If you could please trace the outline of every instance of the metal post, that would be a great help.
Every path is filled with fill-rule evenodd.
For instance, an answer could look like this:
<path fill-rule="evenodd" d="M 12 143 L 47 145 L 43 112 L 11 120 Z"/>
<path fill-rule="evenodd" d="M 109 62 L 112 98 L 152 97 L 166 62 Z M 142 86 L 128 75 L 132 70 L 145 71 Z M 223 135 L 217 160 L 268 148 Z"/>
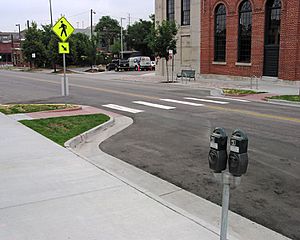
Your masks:
<path fill-rule="evenodd" d="M 91 38 L 92 40 L 93 30 L 93 19 L 92 18 L 93 14 L 93 10 L 91 8 Z"/>
<path fill-rule="evenodd" d="M 51 24 L 51 28 L 53 26 L 53 22 L 52 9 L 52 5 L 51 0 L 49 0 L 50 14 Z"/>
<path fill-rule="evenodd" d="M 123 47 L 124 49 L 123 44 L 123 27 L 122 22 L 123 24 L 123 19 L 126 20 L 124 19 L 126 18 L 121 18 L 121 58 L 122 60 L 124 56 L 123 55 Z"/>
<path fill-rule="evenodd" d="M 172 82 L 173 84 L 174 76 L 174 54 L 172 57 Z"/>
<path fill-rule="evenodd" d="M 67 86 L 66 71 L 66 58 L 64 53 L 63 55 L 63 70 L 64 74 L 63 81 L 64 79 L 63 84 L 63 96 L 67 96 Z"/>
<path fill-rule="evenodd" d="M 223 173 L 223 187 L 222 206 L 222 212 L 221 227 L 220 240 L 227 240 L 227 236 L 228 220 L 229 203 L 230 191 L 230 176 L 225 173 Z"/>
<path fill-rule="evenodd" d="M 21 37 L 20 28 L 20 24 L 16 24 L 17 27 L 18 25 L 18 31 L 19 37 L 19 41 L 21 41 Z"/>

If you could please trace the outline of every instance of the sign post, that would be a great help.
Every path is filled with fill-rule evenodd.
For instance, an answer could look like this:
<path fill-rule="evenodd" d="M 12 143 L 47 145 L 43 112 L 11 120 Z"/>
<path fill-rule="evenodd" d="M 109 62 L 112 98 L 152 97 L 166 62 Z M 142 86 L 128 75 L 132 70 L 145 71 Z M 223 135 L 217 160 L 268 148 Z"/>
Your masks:
<path fill-rule="evenodd" d="M 174 79 L 174 51 L 173 50 L 169 50 L 169 59 L 173 60 L 172 61 L 172 67 L 171 71 L 172 77 L 171 78 L 173 83 Z"/>
<path fill-rule="evenodd" d="M 64 75 L 62 81 L 62 94 L 63 96 L 67 96 L 69 95 L 69 91 L 68 80 L 66 76 L 66 57 L 65 55 L 70 53 L 69 43 L 65 41 L 71 36 L 71 35 L 74 31 L 74 27 L 69 23 L 65 17 L 61 17 L 56 23 L 53 27 L 52 30 L 61 40 L 63 42 L 59 42 L 58 46 L 59 50 L 59 54 L 63 54 L 63 71 Z"/>

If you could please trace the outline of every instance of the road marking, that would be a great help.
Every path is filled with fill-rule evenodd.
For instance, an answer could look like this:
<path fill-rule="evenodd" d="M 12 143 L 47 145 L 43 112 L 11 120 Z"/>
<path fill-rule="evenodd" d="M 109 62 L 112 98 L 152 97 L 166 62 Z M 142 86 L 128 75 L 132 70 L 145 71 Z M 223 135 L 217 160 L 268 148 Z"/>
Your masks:
<path fill-rule="evenodd" d="M 145 112 L 142 110 L 140 110 L 126 107 L 118 105 L 112 104 L 106 104 L 108 105 L 103 105 L 101 106 L 117 110 L 123 111 L 125 112 L 136 113 Z"/>
<path fill-rule="evenodd" d="M 198 101 L 211 103 L 222 104 L 222 105 L 229 104 L 229 102 L 219 101 L 204 99 L 194 98 L 190 97 L 186 97 L 183 99 Z"/>
<path fill-rule="evenodd" d="M 219 99 L 229 100 L 241 102 L 250 103 L 251 101 L 243 99 L 232 98 L 224 97 L 211 96 L 207 96 L 208 98 Z"/>
<path fill-rule="evenodd" d="M 204 106 L 203 104 L 199 104 L 185 101 L 182 101 L 170 99 L 161 99 L 159 100 L 169 102 L 182 104 L 186 105 L 197 106 Z"/>
<path fill-rule="evenodd" d="M 169 110 L 176 109 L 176 107 L 169 106 L 157 104 L 152 103 L 148 102 L 140 101 L 133 101 L 133 103 L 134 103 L 147 106 L 151 107 L 158 108 L 166 110 Z"/>
<path fill-rule="evenodd" d="M 300 123 L 300 119 L 299 118 L 287 117 L 278 115 L 268 114 L 263 114 L 256 112 L 252 111 L 248 111 L 236 109 L 222 107 L 210 105 L 208 106 L 206 105 L 207 108 L 221 111 L 234 112 L 240 114 L 245 114 L 249 116 L 253 116 L 257 117 L 261 119 L 267 119 L 271 121 L 277 120 L 278 121 L 284 121 L 291 122 L 299 124 Z M 100 92 L 107 92 L 116 94 L 129 96 L 146 98 L 154 100 L 159 100 L 159 98 L 157 97 L 150 96 L 138 94 L 134 94 L 122 91 L 118 91 L 109 89 L 102 88 L 92 87 L 85 85 L 71 83 L 70 86 L 97 91 Z M 61 86 L 59 81 L 51 81 L 51 80 L 32 77 L 26 77 L 22 75 L 17 74 L 19 79 L 25 79 L 37 82 L 41 82 L 48 83 Z M 218 97 L 210 96 L 207 97 L 212 98 L 216 98 L 231 100 L 235 100 L 235 99 Z M 13 75 L 9 74 L 4 74 L 1 71 L 1 75 L 10 77 Z M 246 100 L 241 99 L 236 99 L 237 100 L 245 102 L 251 102 Z"/>
<path fill-rule="evenodd" d="M 218 106 L 214 106 L 210 105 L 205 107 L 216 110 L 231 112 L 248 115 L 253 117 L 254 116 L 262 119 L 266 119 L 284 121 L 288 121 L 296 123 L 300 123 L 300 119 L 298 118 L 296 118 L 281 116 L 256 112 L 245 110 L 229 108 L 222 107 Z"/>

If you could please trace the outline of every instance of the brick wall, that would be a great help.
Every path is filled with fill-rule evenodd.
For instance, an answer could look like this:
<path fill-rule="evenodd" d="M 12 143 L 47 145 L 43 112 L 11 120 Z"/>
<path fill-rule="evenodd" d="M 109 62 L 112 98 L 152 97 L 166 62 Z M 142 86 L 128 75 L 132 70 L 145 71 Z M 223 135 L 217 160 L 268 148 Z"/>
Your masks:
<path fill-rule="evenodd" d="M 203 0 L 203 8 L 201 14 L 201 73 L 206 74 L 215 74 L 241 76 L 263 75 L 264 58 L 265 16 L 265 6 L 266 0 L 251 0 L 252 6 L 252 25 L 251 64 L 237 64 L 238 52 L 238 26 L 239 16 L 238 12 L 239 6 L 242 0 Z M 288 80 L 300 80 L 300 0 L 282 0 L 281 25 L 281 34 L 279 58 L 278 78 Z M 226 63 L 218 64 L 214 63 L 214 17 L 215 7 L 220 3 L 225 4 L 227 12 L 226 24 L 227 28 L 226 39 Z"/>

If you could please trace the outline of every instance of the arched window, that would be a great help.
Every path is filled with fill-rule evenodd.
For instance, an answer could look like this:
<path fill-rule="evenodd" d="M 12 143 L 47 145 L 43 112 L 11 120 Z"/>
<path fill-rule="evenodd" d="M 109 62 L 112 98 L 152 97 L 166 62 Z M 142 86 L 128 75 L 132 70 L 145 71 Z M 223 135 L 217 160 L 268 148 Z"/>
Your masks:
<path fill-rule="evenodd" d="M 216 7 L 215 12 L 215 34 L 214 53 L 214 61 L 223 62 L 227 61 L 226 60 L 226 8 L 224 4 L 221 4 Z"/>
<path fill-rule="evenodd" d="M 249 63 L 251 62 L 251 46 L 252 26 L 252 9 L 251 4 L 249 0 L 247 0 L 242 2 L 239 8 L 239 25 L 238 46 L 238 62 L 242 62 Z"/>
<path fill-rule="evenodd" d="M 267 15 L 266 24 L 266 45 L 279 45 L 280 41 L 280 33 L 281 13 L 281 1 L 279 0 L 270 0 L 267 2 L 266 11 L 266 17 Z"/>

